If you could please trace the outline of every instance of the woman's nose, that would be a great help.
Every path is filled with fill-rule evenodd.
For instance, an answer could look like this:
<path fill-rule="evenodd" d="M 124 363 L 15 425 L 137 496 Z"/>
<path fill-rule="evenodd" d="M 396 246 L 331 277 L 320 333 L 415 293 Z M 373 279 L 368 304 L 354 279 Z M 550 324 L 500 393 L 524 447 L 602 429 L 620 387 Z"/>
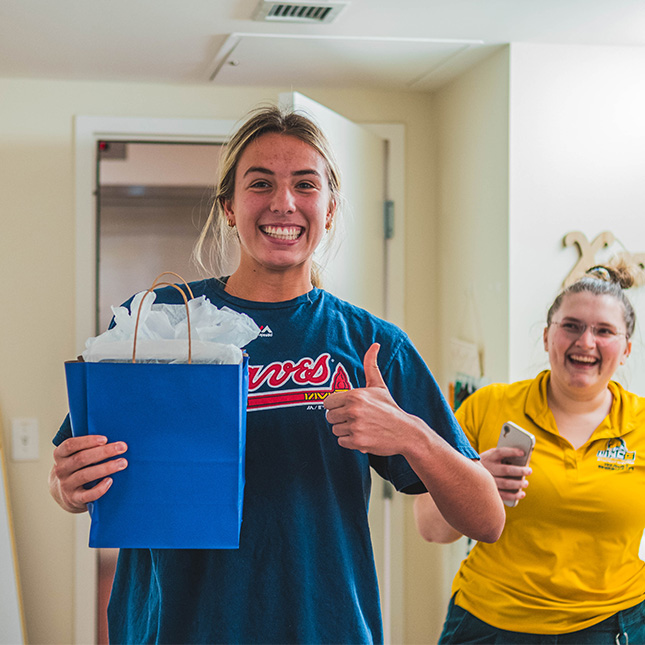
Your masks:
<path fill-rule="evenodd" d="M 577 342 L 586 346 L 594 346 L 596 343 L 596 339 L 593 327 L 588 324 L 580 336 Z"/>
<path fill-rule="evenodd" d="M 293 192 L 290 188 L 286 187 L 284 188 L 278 188 L 273 194 L 270 206 L 272 212 L 279 214 L 295 212 L 295 201 Z"/>

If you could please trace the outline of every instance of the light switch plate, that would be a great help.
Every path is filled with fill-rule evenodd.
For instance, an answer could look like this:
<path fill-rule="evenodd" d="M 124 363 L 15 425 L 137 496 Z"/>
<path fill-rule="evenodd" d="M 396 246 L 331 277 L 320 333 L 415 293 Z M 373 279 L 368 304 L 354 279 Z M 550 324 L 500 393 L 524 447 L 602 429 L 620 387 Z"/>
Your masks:
<path fill-rule="evenodd" d="M 12 421 L 12 459 L 15 461 L 34 461 L 39 459 L 39 439 L 38 420 L 35 418 L 14 418 Z"/>

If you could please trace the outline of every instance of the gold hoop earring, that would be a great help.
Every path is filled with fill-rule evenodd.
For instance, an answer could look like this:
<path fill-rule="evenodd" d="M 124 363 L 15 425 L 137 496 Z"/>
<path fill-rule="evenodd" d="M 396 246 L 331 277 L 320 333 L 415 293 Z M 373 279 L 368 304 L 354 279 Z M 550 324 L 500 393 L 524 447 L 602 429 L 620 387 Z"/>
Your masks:
<path fill-rule="evenodd" d="M 234 228 L 235 226 L 235 222 L 233 220 L 229 219 L 227 219 L 227 224 L 229 228 Z"/>
<path fill-rule="evenodd" d="M 332 227 L 333 221 L 331 220 L 326 223 L 325 228 L 326 231 L 330 231 Z"/>

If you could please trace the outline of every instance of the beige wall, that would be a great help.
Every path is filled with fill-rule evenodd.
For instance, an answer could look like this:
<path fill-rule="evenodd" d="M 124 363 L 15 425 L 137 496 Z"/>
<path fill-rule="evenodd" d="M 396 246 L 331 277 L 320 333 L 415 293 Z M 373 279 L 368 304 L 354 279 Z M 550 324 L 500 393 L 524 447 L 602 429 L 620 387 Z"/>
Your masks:
<path fill-rule="evenodd" d="M 502 48 L 436 94 L 438 139 L 438 221 L 440 245 L 439 263 L 441 336 L 444 341 L 438 374 L 443 388 L 455 377 L 455 366 L 451 358 L 448 340 L 453 337 L 476 344 L 483 352 L 483 364 L 486 377 L 499 381 L 508 379 L 508 248 L 509 150 L 509 48 Z"/>
<path fill-rule="evenodd" d="M 0 165 L 3 174 L 0 195 L 0 269 L 4 279 L 6 298 L 0 313 L 0 410 L 5 446 L 10 449 L 10 420 L 15 417 L 36 417 L 40 424 L 40 460 L 35 462 L 7 462 L 28 636 L 30 643 L 71 643 L 73 635 L 73 569 L 74 518 L 58 508 L 48 495 L 46 482 L 51 460 L 51 439 L 67 409 L 62 363 L 75 355 L 74 330 L 74 237 L 75 233 L 73 115 L 164 117 L 238 118 L 260 101 L 276 100 L 279 92 L 289 88 L 221 88 L 198 86 L 127 84 L 0 79 Z M 356 121 L 404 123 L 406 127 L 407 280 L 406 315 L 408 331 L 430 364 L 435 363 L 435 257 L 427 248 L 436 237 L 434 210 L 432 100 L 428 96 L 354 91 L 308 91 L 306 87 L 298 90 Z M 427 276 L 420 292 L 416 275 Z"/>
<path fill-rule="evenodd" d="M 436 229 L 426 231 L 423 242 L 432 252 L 436 263 L 428 279 L 417 280 L 421 293 L 430 282 L 438 289 L 439 304 L 432 314 L 433 324 L 439 326 L 435 348 L 441 352 L 433 368 L 440 385 L 445 390 L 455 374 L 449 351 L 449 339 L 455 337 L 485 347 L 486 371 L 500 381 L 507 378 L 508 347 L 506 336 L 508 312 L 507 273 L 508 251 L 508 48 L 503 48 L 433 95 L 433 120 L 436 141 L 435 182 Z M 466 551 L 466 539 L 446 546 L 424 543 L 414 531 L 407 531 L 406 558 L 416 568 L 407 571 L 406 611 L 408 618 L 408 643 L 436 643 L 444 617 L 453 576 Z"/>

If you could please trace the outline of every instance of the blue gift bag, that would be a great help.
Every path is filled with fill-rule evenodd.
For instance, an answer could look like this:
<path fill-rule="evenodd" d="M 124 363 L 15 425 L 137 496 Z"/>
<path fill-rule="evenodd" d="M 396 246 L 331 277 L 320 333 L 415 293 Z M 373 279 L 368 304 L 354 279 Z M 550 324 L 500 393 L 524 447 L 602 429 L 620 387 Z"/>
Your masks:
<path fill-rule="evenodd" d="M 92 434 L 105 435 L 109 441 L 126 441 L 128 468 L 113 475 L 113 484 L 104 496 L 89 505 L 91 520 L 89 546 L 94 547 L 156 548 L 238 548 L 242 517 L 247 398 L 248 392 L 248 358 L 246 354 L 241 365 L 69 362 L 65 364 L 73 436 Z"/>

